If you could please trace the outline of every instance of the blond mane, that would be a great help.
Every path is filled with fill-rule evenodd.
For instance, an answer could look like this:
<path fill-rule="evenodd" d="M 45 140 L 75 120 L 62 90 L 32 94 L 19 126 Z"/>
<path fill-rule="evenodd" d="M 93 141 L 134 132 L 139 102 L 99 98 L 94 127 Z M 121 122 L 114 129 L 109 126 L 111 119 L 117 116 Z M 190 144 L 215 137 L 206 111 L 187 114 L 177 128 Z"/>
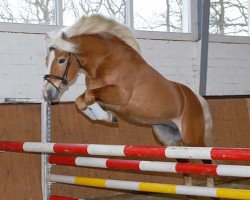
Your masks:
<path fill-rule="evenodd" d="M 83 16 L 71 26 L 63 28 L 57 32 L 52 33 L 47 35 L 47 41 L 48 47 L 53 46 L 55 46 L 62 50 L 69 52 L 76 53 L 76 46 L 64 39 L 66 35 L 67 39 L 69 37 L 85 34 L 108 33 L 112 35 L 116 36 L 122 40 L 131 47 L 138 52 L 140 52 L 139 46 L 131 30 L 127 27 L 111 19 L 105 17 L 101 15 L 96 14 L 89 17 Z"/>

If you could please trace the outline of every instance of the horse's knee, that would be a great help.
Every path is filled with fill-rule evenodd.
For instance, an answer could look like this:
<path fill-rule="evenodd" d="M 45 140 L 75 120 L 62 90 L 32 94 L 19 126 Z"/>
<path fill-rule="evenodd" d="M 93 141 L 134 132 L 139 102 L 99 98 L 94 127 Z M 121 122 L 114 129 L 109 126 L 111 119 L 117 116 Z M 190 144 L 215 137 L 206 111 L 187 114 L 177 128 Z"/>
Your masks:
<path fill-rule="evenodd" d="M 97 103 L 91 101 L 94 101 L 94 97 L 88 92 L 86 90 L 86 92 L 77 98 L 75 102 L 76 108 L 81 112 L 87 116 L 92 120 L 96 120 L 109 122 L 113 123 L 118 121 L 117 118 L 112 112 L 103 110 L 103 108 Z M 88 102 L 85 101 L 87 100 Z"/>
<path fill-rule="evenodd" d="M 84 95 L 82 95 L 78 97 L 75 102 L 75 105 L 78 110 L 90 119 L 92 120 L 96 120 L 96 118 L 92 112 L 87 106 L 84 99 Z"/>
<path fill-rule="evenodd" d="M 86 90 L 84 97 L 84 100 L 87 105 L 91 105 L 95 103 L 96 102 L 96 98 L 93 92 L 93 90 Z"/>
<path fill-rule="evenodd" d="M 87 107 L 87 106 L 85 102 L 84 98 L 82 95 L 78 97 L 75 102 L 75 105 L 78 110 L 81 111 L 85 110 Z"/>

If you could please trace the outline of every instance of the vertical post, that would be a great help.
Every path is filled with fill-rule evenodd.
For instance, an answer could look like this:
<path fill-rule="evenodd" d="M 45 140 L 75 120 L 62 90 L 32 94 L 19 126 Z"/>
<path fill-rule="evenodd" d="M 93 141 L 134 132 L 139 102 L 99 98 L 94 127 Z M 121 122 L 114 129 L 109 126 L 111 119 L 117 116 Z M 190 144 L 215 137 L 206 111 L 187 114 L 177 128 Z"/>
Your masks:
<path fill-rule="evenodd" d="M 200 78 L 199 91 L 200 95 L 206 95 L 207 78 L 208 54 L 208 50 L 209 30 L 209 24 L 210 4 L 210 0 L 199 0 L 198 3 L 199 9 L 198 7 L 199 14 L 199 18 L 200 20 L 198 24 L 199 29 L 199 33 L 198 36 L 201 42 L 200 47 Z"/>
<path fill-rule="evenodd" d="M 198 40 L 198 26 L 197 28 L 198 20 L 198 4 L 200 0 L 182 0 L 182 32 L 187 33 L 191 33 L 195 38 L 195 40 Z"/>
<path fill-rule="evenodd" d="M 133 0 L 126 0 L 125 7 L 125 24 L 132 29 L 134 28 L 134 24 L 133 21 L 134 23 L 133 19 L 134 21 L 133 16 Z"/>
<path fill-rule="evenodd" d="M 63 5 L 62 0 L 55 0 L 55 13 L 56 11 L 55 16 L 55 22 L 57 26 L 62 27 L 63 25 Z"/>
<path fill-rule="evenodd" d="M 41 142 L 44 143 L 50 142 L 51 132 L 51 104 L 44 101 L 41 104 Z M 44 152 L 41 156 L 41 179 L 43 196 L 43 200 L 49 200 L 50 192 L 50 188 L 51 184 L 48 180 L 47 182 L 47 177 L 50 173 L 50 169 L 51 167 L 49 163 L 48 162 L 48 154 L 44 154 Z"/>
<path fill-rule="evenodd" d="M 250 36 L 250 0 L 248 0 L 248 36 Z"/>
<path fill-rule="evenodd" d="M 182 10 L 183 8 L 182 13 L 182 32 L 187 33 L 191 32 L 191 25 L 190 27 L 191 23 L 189 22 L 191 22 L 190 19 L 191 18 L 190 14 L 192 13 L 190 13 L 191 5 L 190 7 L 191 1 L 189 0 L 182 0 Z"/>

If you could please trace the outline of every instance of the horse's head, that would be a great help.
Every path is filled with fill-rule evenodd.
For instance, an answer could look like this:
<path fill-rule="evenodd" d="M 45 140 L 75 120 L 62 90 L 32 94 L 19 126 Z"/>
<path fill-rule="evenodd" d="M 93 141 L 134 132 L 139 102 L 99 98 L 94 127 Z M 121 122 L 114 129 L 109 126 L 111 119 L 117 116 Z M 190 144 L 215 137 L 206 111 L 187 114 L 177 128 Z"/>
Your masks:
<path fill-rule="evenodd" d="M 77 71 L 77 65 L 80 65 L 80 62 L 76 55 L 76 54 L 80 55 L 83 63 L 81 68 L 85 67 L 84 70 L 89 73 L 91 69 L 87 70 L 87 66 L 89 68 L 98 62 L 91 63 L 91 59 L 84 59 L 82 55 L 86 56 L 86 54 L 93 57 L 97 60 L 102 60 L 107 55 L 105 51 L 107 46 L 108 37 L 102 38 L 99 36 L 99 44 L 97 41 L 97 37 L 90 39 L 91 34 L 92 36 L 98 34 L 115 36 L 130 46 L 136 51 L 139 52 L 139 46 L 131 30 L 115 21 L 99 15 L 93 15 L 89 17 L 82 17 L 72 25 L 68 27 L 66 27 L 59 31 L 51 34 L 47 37 L 47 43 L 49 47 L 48 54 L 48 60 L 47 64 L 49 72 L 45 75 L 44 96 L 46 100 L 54 100 L 58 98 L 60 93 L 71 79 L 75 78 Z M 118 46 L 113 43 L 113 47 Z M 94 52 L 89 54 L 85 52 Z M 111 49 L 115 52 L 115 48 Z M 82 38 L 86 36 L 85 40 Z M 87 35 L 89 39 L 87 40 Z"/>
<path fill-rule="evenodd" d="M 44 84 L 43 91 L 44 97 L 47 101 L 51 101 L 56 100 L 59 96 L 60 94 L 68 84 L 71 81 L 75 78 L 78 70 L 78 65 L 80 65 L 80 62 L 76 55 L 73 53 L 63 50 L 55 45 L 53 45 L 49 47 L 47 55 L 46 62 L 48 70 L 48 72 L 44 77 Z"/>

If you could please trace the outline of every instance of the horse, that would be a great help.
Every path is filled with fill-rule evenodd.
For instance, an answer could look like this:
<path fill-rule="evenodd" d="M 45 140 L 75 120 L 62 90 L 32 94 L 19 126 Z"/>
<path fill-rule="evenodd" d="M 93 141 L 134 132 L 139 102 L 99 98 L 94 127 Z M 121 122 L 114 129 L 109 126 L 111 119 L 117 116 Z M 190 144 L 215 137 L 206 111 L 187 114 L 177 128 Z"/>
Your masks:
<path fill-rule="evenodd" d="M 70 26 L 53 33 L 47 34 L 47 40 L 48 52 L 47 59 L 48 73 L 44 77 L 44 98 L 49 101 L 55 101 L 65 89 L 75 78 L 79 69 L 83 70 L 85 74 L 86 89 L 75 101 L 76 108 L 90 119 L 105 121 L 111 123 L 117 122 L 117 116 L 121 117 L 129 122 L 142 124 L 151 125 L 155 136 L 163 145 L 201 147 L 213 145 L 212 134 L 212 120 L 208 105 L 205 99 L 199 95 L 196 95 L 191 89 L 184 85 L 167 79 L 147 63 L 140 54 L 139 46 L 131 30 L 125 26 L 111 19 L 98 15 L 93 15 L 89 17 L 84 16 Z M 191 179 L 185 175 L 185 184 L 191 185 Z M 209 184 L 212 185 L 211 179 Z"/>

